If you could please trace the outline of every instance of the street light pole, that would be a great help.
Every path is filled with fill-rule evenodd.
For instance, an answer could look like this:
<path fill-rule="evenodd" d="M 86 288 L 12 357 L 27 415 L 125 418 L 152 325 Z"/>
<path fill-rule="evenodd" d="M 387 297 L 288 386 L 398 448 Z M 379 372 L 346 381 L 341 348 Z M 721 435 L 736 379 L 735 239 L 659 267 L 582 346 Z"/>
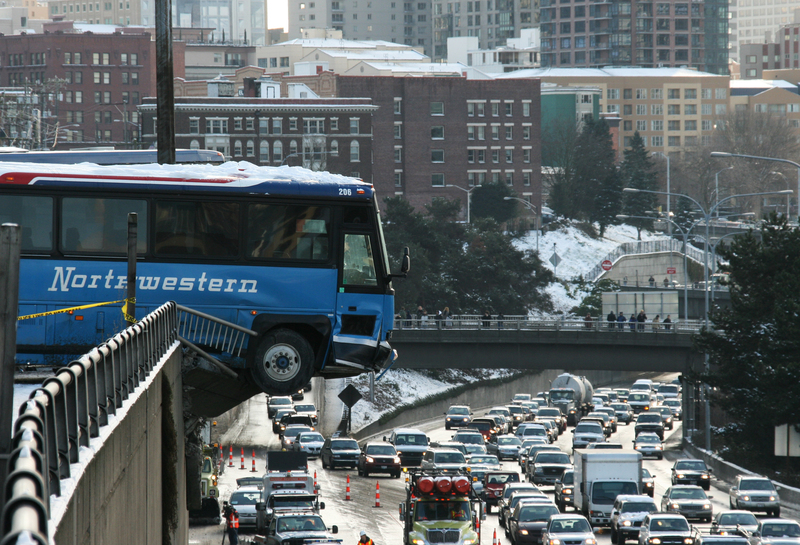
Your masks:
<path fill-rule="evenodd" d="M 457 185 L 452 184 L 448 184 L 444 187 L 450 187 L 459 189 L 467 193 L 467 206 L 466 223 L 469 224 L 470 222 L 470 211 L 471 193 L 475 188 L 482 187 L 482 185 L 476 185 L 469 189 L 465 189 Z"/>
<path fill-rule="evenodd" d="M 535 205 L 521 198 L 517 197 L 505 196 L 504 199 L 505 201 L 513 200 L 521 202 L 524 205 L 534 214 L 534 227 L 536 235 L 536 244 L 537 254 L 539 251 L 539 227 L 538 229 L 539 220 Z"/>
<path fill-rule="evenodd" d="M 668 218 L 671 217 L 670 212 L 670 196 L 671 192 L 670 185 L 670 157 L 668 154 L 661 152 L 653 152 L 653 155 L 659 155 L 665 158 L 667 163 L 667 183 L 666 192 L 667 196 L 666 205 L 666 213 Z M 668 233 L 671 235 L 671 228 Z"/>
<path fill-rule="evenodd" d="M 709 229 L 710 219 L 716 209 L 723 203 L 732 199 L 753 196 L 777 194 L 786 194 L 792 190 L 787 190 L 783 191 L 777 191 L 750 193 L 729 196 L 724 199 L 718 201 L 708 211 L 695 199 L 685 194 L 671 194 L 678 197 L 683 197 L 694 203 L 702 215 L 705 226 L 704 257 L 704 327 L 707 331 L 709 327 L 709 303 L 708 280 L 708 251 Z M 705 409 L 705 449 L 710 452 L 711 450 L 710 431 L 710 405 L 708 397 L 708 388 L 706 384 Z M 635 193 L 639 192 L 657 194 L 665 194 L 669 197 L 670 193 L 656 191 L 632 188 L 624 188 L 623 192 Z M 706 352 L 705 357 L 704 371 L 708 375 L 709 367 L 708 355 Z M 713 152 L 712 156 L 717 152 Z"/>
<path fill-rule="evenodd" d="M 719 200 L 719 187 L 718 178 L 720 173 L 726 170 L 729 170 L 735 167 L 731 166 L 726 168 L 722 169 L 715 174 L 715 201 L 718 202 Z M 716 214 L 716 218 L 719 219 L 719 210 L 717 207 Z"/>
<path fill-rule="evenodd" d="M 790 160 L 779 158 L 757 156 L 724 152 L 715 152 L 710 153 L 710 157 L 721 158 L 728 158 L 733 157 L 780 162 L 790 164 L 797 168 L 798 176 L 798 184 L 797 188 L 798 196 L 798 224 L 800 224 L 800 164 Z"/>

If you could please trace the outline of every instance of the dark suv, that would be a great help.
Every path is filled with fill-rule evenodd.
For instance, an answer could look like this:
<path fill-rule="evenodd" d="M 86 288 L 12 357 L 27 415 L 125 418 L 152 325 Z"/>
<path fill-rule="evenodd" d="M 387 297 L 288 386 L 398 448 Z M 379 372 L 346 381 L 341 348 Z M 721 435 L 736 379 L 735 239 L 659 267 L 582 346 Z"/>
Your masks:
<path fill-rule="evenodd" d="M 345 466 L 355 468 L 357 466 L 360 453 L 360 449 L 357 442 L 353 439 L 345 437 L 328 437 L 322 448 L 320 456 L 323 468 L 329 467 L 331 469 Z"/>
<path fill-rule="evenodd" d="M 700 485 L 704 490 L 708 491 L 710 487 L 710 480 L 711 469 L 707 467 L 703 460 L 691 459 L 682 459 L 675 462 L 672 468 L 671 477 L 671 482 L 673 485 L 680 484 Z"/>
<path fill-rule="evenodd" d="M 635 425 L 635 436 L 642 432 L 655 432 L 663 442 L 664 436 L 664 424 L 662 415 L 656 412 L 651 412 L 643 412 L 638 415 Z"/>

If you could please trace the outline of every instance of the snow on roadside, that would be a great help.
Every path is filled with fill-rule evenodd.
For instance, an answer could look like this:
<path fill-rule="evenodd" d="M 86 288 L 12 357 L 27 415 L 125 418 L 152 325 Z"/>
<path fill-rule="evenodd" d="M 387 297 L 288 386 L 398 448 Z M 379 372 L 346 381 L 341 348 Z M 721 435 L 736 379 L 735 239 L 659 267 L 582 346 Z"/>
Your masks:
<path fill-rule="evenodd" d="M 379 419 L 382 415 L 391 411 L 399 406 L 408 405 L 426 397 L 436 394 L 462 384 L 519 374 L 519 370 L 499 369 L 490 369 L 472 370 L 468 373 L 461 370 L 451 369 L 438 370 L 434 372 L 422 372 L 406 369 L 391 369 L 376 383 L 374 403 L 368 401 L 369 389 L 369 375 L 362 375 L 353 379 L 353 385 L 365 396 L 352 409 L 351 424 L 352 430 L 358 430 Z"/>

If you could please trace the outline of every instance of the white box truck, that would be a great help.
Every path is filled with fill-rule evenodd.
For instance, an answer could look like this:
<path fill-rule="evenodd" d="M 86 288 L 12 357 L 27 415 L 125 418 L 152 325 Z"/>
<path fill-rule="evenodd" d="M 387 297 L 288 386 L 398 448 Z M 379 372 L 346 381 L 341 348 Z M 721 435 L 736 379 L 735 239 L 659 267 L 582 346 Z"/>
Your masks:
<path fill-rule="evenodd" d="M 618 494 L 643 494 L 641 478 L 642 458 L 641 453 L 616 450 L 588 451 L 574 450 L 574 507 L 588 518 L 593 526 L 609 526 L 612 507 Z"/>

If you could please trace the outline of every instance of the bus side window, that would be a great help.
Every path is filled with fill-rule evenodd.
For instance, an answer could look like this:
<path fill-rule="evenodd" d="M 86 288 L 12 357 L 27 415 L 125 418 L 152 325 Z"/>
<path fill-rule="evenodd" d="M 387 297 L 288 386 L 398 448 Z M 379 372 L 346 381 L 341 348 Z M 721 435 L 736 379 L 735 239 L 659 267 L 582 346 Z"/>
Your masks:
<path fill-rule="evenodd" d="M 52 249 L 53 239 L 53 198 L 23 195 L 3 195 L 0 199 L 0 224 L 7 223 L 14 223 L 19 225 L 21 229 L 21 252 L 48 252 Z"/>

